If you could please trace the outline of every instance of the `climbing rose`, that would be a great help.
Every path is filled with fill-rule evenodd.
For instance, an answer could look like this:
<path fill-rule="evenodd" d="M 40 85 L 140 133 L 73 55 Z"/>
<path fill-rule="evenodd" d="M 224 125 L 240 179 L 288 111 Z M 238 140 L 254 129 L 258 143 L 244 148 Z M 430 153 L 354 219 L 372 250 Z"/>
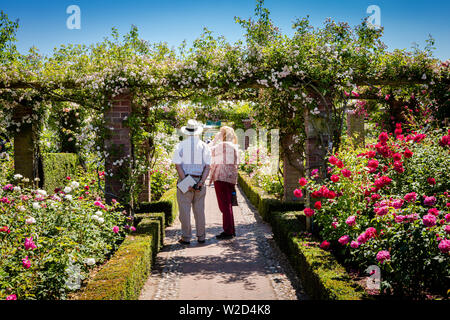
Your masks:
<path fill-rule="evenodd" d="M 373 170 L 377 169 L 379 165 L 379 161 L 376 160 L 376 159 L 372 159 L 368 161 L 368 167 Z"/>
<path fill-rule="evenodd" d="M 429 196 L 431 197 L 425 197 L 424 202 L 425 205 L 428 206 L 433 206 L 436 202 L 436 198 L 433 196 Z"/>
<path fill-rule="evenodd" d="M 356 225 L 356 216 L 351 216 L 346 219 L 346 224 L 350 226 L 352 226 Z"/>
<path fill-rule="evenodd" d="M 342 161 L 340 160 L 339 160 L 336 165 L 337 165 L 338 168 L 343 168 L 344 165 Z"/>
<path fill-rule="evenodd" d="M 324 241 L 320 244 L 320 248 L 325 249 L 323 250 L 327 250 L 329 248 L 330 244 L 329 242 L 325 240 L 326 241 Z"/>
<path fill-rule="evenodd" d="M 450 213 L 448 214 L 446 214 L 445 217 L 446 222 L 450 222 Z"/>
<path fill-rule="evenodd" d="M 350 239 L 348 235 L 345 235 L 341 237 L 338 240 L 338 242 L 342 245 L 344 245 L 348 243 Z"/>
<path fill-rule="evenodd" d="M 113 232 L 117 234 L 119 231 L 119 227 L 118 226 L 114 226 L 113 228 Z"/>
<path fill-rule="evenodd" d="M 341 178 L 337 175 L 333 175 L 332 174 L 331 179 L 333 182 L 338 182 L 340 179 Z"/>
<path fill-rule="evenodd" d="M 303 177 L 299 179 L 299 183 L 301 186 L 305 186 L 307 183 L 308 182 L 306 178 Z"/>
<path fill-rule="evenodd" d="M 410 202 L 415 202 L 417 198 L 417 194 L 415 192 L 411 192 L 411 193 L 406 194 L 404 198 L 405 201 Z"/>
<path fill-rule="evenodd" d="M 423 217 L 423 224 L 428 227 L 432 227 L 432 226 L 436 225 L 436 218 L 435 216 L 431 214 L 428 214 Z"/>
<path fill-rule="evenodd" d="M 314 215 L 314 209 L 309 208 L 305 208 L 304 211 L 305 215 L 308 217 L 310 217 Z"/>
<path fill-rule="evenodd" d="M 434 215 L 434 216 L 438 216 L 439 214 L 439 210 L 436 208 L 432 208 L 428 210 L 428 213 Z"/>
<path fill-rule="evenodd" d="M 427 179 L 428 184 L 433 185 L 437 184 L 436 183 L 436 182 L 435 178 L 430 177 L 428 178 Z"/>
<path fill-rule="evenodd" d="M 28 259 L 28 256 L 26 256 L 26 257 L 22 259 L 22 264 L 25 269 L 29 269 L 31 267 L 31 263 Z"/>
<path fill-rule="evenodd" d="M 342 172 L 343 176 L 348 178 L 349 177 L 351 176 L 351 171 L 347 170 L 348 169 L 343 169 Z"/>
<path fill-rule="evenodd" d="M 394 153 L 393 156 L 393 160 L 396 161 L 400 161 L 402 157 L 402 154 L 398 153 Z"/>
<path fill-rule="evenodd" d="M 438 246 L 439 250 L 443 253 L 447 253 L 450 252 L 450 240 L 445 239 L 441 241 Z"/>
<path fill-rule="evenodd" d="M 24 246 L 26 250 L 32 250 L 36 248 L 37 248 L 37 247 L 33 241 L 31 236 L 30 238 L 27 238 L 26 237 L 25 242 Z"/>
<path fill-rule="evenodd" d="M 294 192 L 293 191 L 295 197 L 300 198 L 303 196 L 302 191 L 299 189 L 295 189 Z"/>
<path fill-rule="evenodd" d="M 377 261 L 381 263 L 381 264 L 385 262 L 383 261 L 390 260 L 390 252 L 385 250 L 381 251 L 379 251 L 376 256 Z"/>
<path fill-rule="evenodd" d="M 320 201 L 316 201 L 314 205 L 315 209 L 319 210 L 323 207 L 322 206 Z"/>
<path fill-rule="evenodd" d="M 7 296 L 6 300 L 17 300 L 17 296 L 14 294 Z"/>

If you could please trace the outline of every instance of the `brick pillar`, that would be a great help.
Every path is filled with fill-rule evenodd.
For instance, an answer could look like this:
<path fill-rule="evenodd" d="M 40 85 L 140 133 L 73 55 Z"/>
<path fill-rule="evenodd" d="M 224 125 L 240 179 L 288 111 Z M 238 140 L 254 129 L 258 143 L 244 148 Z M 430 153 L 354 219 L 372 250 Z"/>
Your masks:
<path fill-rule="evenodd" d="M 353 110 L 348 110 L 347 113 L 347 117 L 346 121 L 347 125 L 347 133 L 348 137 L 352 139 L 355 146 L 363 147 L 365 144 L 364 118 L 364 114 L 358 114 Z"/>
<path fill-rule="evenodd" d="M 26 123 L 22 123 L 19 132 L 15 131 L 14 138 L 14 166 L 16 174 L 20 174 L 24 177 L 30 179 L 30 183 L 33 183 L 34 178 L 38 177 L 38 160 L 36 156 L 37 148 L 37 141 L 35 141 L 35 137 L 33 131 L 33 124 Z M 33 109 L 19 106 L 14 111 L 13 119 L 17 122 L 22 122 L 23 117 L 27 116 L 31 116 Z"/>
<path fill-rule="evenodd" d="M 328 150 L 328 147 L 331 141 L 330 133 L 327 126 L 330 124 L 326 110 L 330 108 L 325 105 L 332 103 L 332 99 L 327 97 L 322 97 L 316 96 L 315 98 L 318 104 L 317 107 L 320 112 L 319 115 L 313 116 L 308 109 L 305 109 L 305 114 L 304 118 L 305 122 L 306 140 L 305 150 L 306 156 L 306 163 L 307 175 L 309 176 L 314 169 L 319 169 L 319 177 L 325 178 L 326 174 L 326 158 Z M 306 229 L 312 231 L 312 219 L 308 216 L 306 219 Z M 311 207 L 311 200 L 309 194 L 306 197 L 305 207 Z"/>
<path fill-rule="evenodd" d="M 250 129 L 251 127 L 251 120 L 249 119 L 245 119 L 244 121 L 243 119 L 244 131 Z M 250 137 L 245 135 L 244 138 L 244 150 L 247 150 L 250 144 Z"/>
<path fill-rule="evenodd" d="M 105 149 L 109 154 L 105 161 L 105 170 L 106 168 L 105 183 L 106 199 L 109 203 L 113 198 L 117 198 L 123 193 L 122 186 L 119 177 L 119 171 L 123 174 L 128 171 L 126 167 L 128 162 L 124 161 L 123 165 L 120 167 L 112 165 L 115 161 L 131 155 L 131 145 L 130 130 L 123 122 L 125 117 L 129 117 L 131 112 L 131 100 L 129 94 L 122 94 L 112 99 L 112 107 L 105 114 L 105 126 L 110 130 L 110 134 L 105 140 Z M 112 171 L 113 176 L 109 176 Z"/>
<path fill-rule="evenodd" d="M 304 177 L 305 174 L 303 162 L 303 156 L 299 152 L 295 152 L 291 151 L 289 147 L 293 147 L 293 135 L 289 135 L 284 137 L 282 142 L 283 150 L 283 168 L 284 190 L 284 201 L 296 201 L 303 202 L 305 198 L 296 198 L 293 193 L 299 186 L 298 180 L 302 177 Z"/>

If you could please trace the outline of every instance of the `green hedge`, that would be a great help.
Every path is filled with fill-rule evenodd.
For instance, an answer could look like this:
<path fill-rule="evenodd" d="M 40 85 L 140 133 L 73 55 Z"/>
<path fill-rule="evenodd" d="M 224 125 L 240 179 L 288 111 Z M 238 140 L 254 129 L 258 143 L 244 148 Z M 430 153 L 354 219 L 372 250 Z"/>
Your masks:
<path fill-rule="evenodd" d="M 98 272 L 81 293 L 78 299 L 83 300 L 134 300 L 138 299 L 142 288 L 146 281 L 150 272 L 153 259 L 158 250 L 159 244 L 158 240 L 161 226 L 160 221 L 149 218 L 144 218 L 138 225 L 136 232 L 127 236 L 114 255 Z"/>
<path fill-rule="evenodd" d="M 159 249 L 160 247 L 161 249 L 164 244 L 165 232 L 165 213 L 161 212 L 162 213 L 139 213 L 135 214 L 134 219 L 135 217 L 134 224 L 135 226 L 139 226 L 139 224 L 143 221 L 148 221 L 144 219 L 156 220 L 158 221 L 158 225 L 159 233 L 158 237 Z M 136 230 L 139 231 L 139 229 Z M 142 230 L 142 225 L 141 228 Z"/>
<path fill-rule="evenodd" d="M 167 227 L 172 224 L 176 218 L 178 214 L 178 206 L 176 194 L 176 187 L 171 189 L 170 189 L 163 194 L 159 201 L 151 202 L 140 202 L 135 212 L 138 213 L 157 213 L 164 212 L 165 216 L 165 223 Z"/>
<path fill-rule="evenodd" d="M 313 299 L 324 300 L 359 300 L 366 297 L 363 289 L 355 282 L 351 279 L 344 268 L 339 264 L 331 253 L 320 248 L 320 243 L 306 236 L 302 231 L 303 227 L 298 217 L 303 212 L 274 212 L 272 215 L 272 227 L 275 239 L 279 245 L 280 249 L 286 253 L 293 267 L 294 267 L 301 279 L 303 287 L 308 295 Z"/>
<path fill-rule="evenodd" d="M 270 216 L 271 212 L 280 211 L 300 211 L 304 209 L 304 205 L 302 202 L 286 201 L 288 202 L 281 201 L 277 199 L 273 196 L 268 194 L 263 189 L 256 186 L 252 185 L 251 178 L 243 172 L 239 172 L 238 178 L 238 182 L 244 192 L 247 196 L 252 204 L 256 207 L 261 216 L 265 221 L 270 222 L 271 218 Z"/>
<path fill-rule="evenodd" d="M 77 171 L 78 161 L 78 155 L 71 153 L 44 153 L 42 157 L 43 173 L 43 189 L 50 193 L 53 193 L 54 189 L 63 186 L 66 177 L 69 176 L 75 175 Z"/>

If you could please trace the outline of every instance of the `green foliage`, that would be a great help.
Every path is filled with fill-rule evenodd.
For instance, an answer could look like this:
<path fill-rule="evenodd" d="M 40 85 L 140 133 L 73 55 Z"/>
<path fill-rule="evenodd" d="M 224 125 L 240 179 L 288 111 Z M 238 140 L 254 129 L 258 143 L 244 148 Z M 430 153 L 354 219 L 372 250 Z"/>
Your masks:
<path fill-rule="evenodd" d="M 43 167 L 43 174 L 44 178 L 43 185 L 43 189 L 52 194 L 56 188 L 61 188 L 67 176 L 72 177 L 76 176 L 78 165 L 78 155 L 71 153 L 44 153 L 42 157 Z"/>

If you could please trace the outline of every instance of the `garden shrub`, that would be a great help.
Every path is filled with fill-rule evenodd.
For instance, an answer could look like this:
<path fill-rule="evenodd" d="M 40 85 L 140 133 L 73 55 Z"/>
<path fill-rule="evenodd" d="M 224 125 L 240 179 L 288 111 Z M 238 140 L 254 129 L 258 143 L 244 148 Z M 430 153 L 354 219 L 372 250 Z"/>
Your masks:
<path fill-rule="evenodd" d="M 158 228 L 160 232 L 160 235 L 158 236 L 159 242 L 159 247 L 161 247 L 164 245 L 165 231 L 165 213 L 161 212 L 163 213 L 139 213 L 135 214 L 134 219 L 135 226 L 138 226 L 141 222 L 145 221 L 149 221 L 145 219 L 156 220 L 157 220 L 159 224 Z"/>
<path fill-rule="evenodd" d="M 75 176 L 76 174 L 78 163 L 78 156 L 73 153 L 44 153 L 42 157 L 43 169 L 43 189 L 52 194 L 56 188 L 60 188 L 62 184 L 67 176 Z"/>
<path fill-rule="evenodd" d="M 422 296 L 430 292 L 445 295 L 450 286 L 450 242 L 449 238 L 450 228 L 449 200 L 450 178 L 450 156 L 449 151 L 450 135 L 438 129 L 426 132 L 411 132 L 407 135 L 402 134 L 401 125 L 397 125 L 395 136 L 382 132 L 376 142 L 363 149 L 354 149 L 345 144 L 339 152 L 329 158 L 329 178 L 319 184 L 313 177 L 301 183 L 311 193 L 313 207 L 305 209 L 305 213 L 312 216 L 322 238 L 324 248 L 330 248 L 349 265 L 357 267 L 361 271 L 372 265 L 378 265 L 381 270 L 381 289 L 383 293 L 392 293 L 397 295 Z"/>
<path fill-rule="evenodd" d="M 95 265 L 104 262 L 116 249 L 124 238 L 125 226 L 125 215 L 116 209 L 120 206 L 117 202 L 110 206 L 105 204 L 103 199 L 88 193 L 82 185 L 75 181 L 66 181 L 67 186 L 56 194 L 50 195 L 44 190 L 28 189 L 27 184 L 20 175 L 15 175 L 14 184 L 7 184 L 0 189 L 0 269 L 0 301 L 10 296 L 20 299 L 64 299 L 69 292 L 77 289 L 76 282 L 86 276 Z"/>

